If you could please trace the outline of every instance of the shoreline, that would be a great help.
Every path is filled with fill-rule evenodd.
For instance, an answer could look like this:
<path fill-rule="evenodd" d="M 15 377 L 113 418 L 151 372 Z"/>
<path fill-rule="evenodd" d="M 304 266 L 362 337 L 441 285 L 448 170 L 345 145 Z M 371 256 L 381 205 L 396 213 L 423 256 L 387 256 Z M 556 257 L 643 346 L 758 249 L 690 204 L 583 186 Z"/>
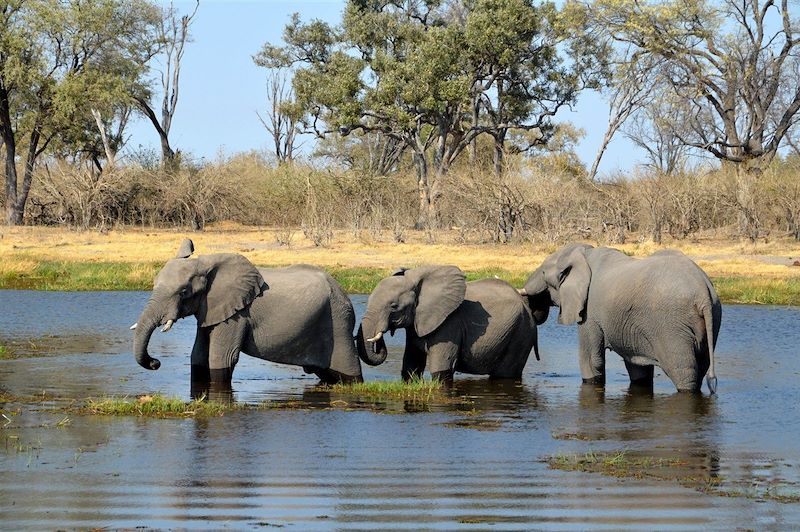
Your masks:
<path fill-rule="evenodd" d="M 403 243 L 394 243 L 388 235 L 364 234 L 357 238 L 349 231 L 339 231 L 329 247 L 317 247 L 307 241 L 298 228 L 291 246 L 277 244 L 276 238 L 286 229 L 242 227 L 224 223 L 201 233 L 192 233 L 182 230 L 133 228 L 101 232 L 48 227 L 0 227 L 0 289 L 18 289 L 70 291 L 151 290 L 154 277 L 164 263 L 171 258 L 184 238 L 193 238 L 197 255 L 224 252 L 241 253 L 259 267 L 279 267 L 302 262 L 326 269 L 349 294 L 368 294 L 381 279 L 400 267 L 413 267 L 425 264 L 453 264 L 461 268 L 470 280 L 496 276 L 519 288 L 547 255 L 561 246 L 556 244 L 518 244 L 462 243 L 456 231 L 442 231 L 436 234 L 436 243 L 429 243 L 422 232 L 415 233 Z M 759 304 L 800 306 L 800 266 L 794 265 L 800 255 L 800 243 L 787 239 L 753 244 L 710 238 L 702 241 L 671 241 L 662 246 L 636 242 L 613 246 L 634 257 L 642 257 L 664 248 L 680 249 L 708 272 L 723 304 Z"/>

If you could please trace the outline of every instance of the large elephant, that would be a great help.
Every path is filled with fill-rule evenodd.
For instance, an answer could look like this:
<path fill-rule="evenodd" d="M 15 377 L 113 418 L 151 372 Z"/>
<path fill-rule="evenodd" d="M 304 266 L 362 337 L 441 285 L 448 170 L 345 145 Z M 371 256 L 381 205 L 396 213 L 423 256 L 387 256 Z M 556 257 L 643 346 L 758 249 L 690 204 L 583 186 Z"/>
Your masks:
<path fill-rule="evenodd" d="M 314 373 L 326 382 L 362 381 L 362 373 L 353 337 L 355 315 L 349 298 L 331 276 L 317 267 L 302 265 L 271 269 L 258 269 L 243 256 L 236 254 L 213 254 L 190 258 L 194 244 L 186 239 L 175 259 L 170 260 L 157 275 L 151 297 L 136 324 L 133 345 L 136 361 L 146 369 L 159 369 L 160 361 L 148 355 L 147 346 L 154 329 L 162 324 L 167 332 L 176 320 L 191 315 L 197 318 L 197 333 L 191 355 L 192 382 L 229 383 L 240 352 L 270 361 L 300 366 L 308 373 Z"/>
<path fill-rule="evenodd" d="M 549 256 L 529 278 L 520 293 L 528 297 L 531 308 L 544 321 L 550 306 L 558 306 L 560 310 L 558 321 L 563 324 L 578 323 L 580 370 L 584 383 L 604 384 L 605 380 L 605 350 L 610 349 L 622 355 L 632 383 L 652 386 L 654 365 L 660 366 L 680 391 L 700 391 L 704 374 L 711 394 L 715 393 L 717 381 L 714 368 L 714 350 L 721 321 L 721 305 L 710 279 L 695 263 L 678 251 L 664 250 L 643 259 L 632 258 L 615 249 L 579 244 L 570 244 Z"/>
<path fill-rule="evenodd" d="M 451 380 L 454 372 L 488 375 L 498 378 L 519 378 L 533 346 L 538 359 L 536 324 L 525 300 L 509 284 L 497 279 L 488 279 L 466 283 L 464 273 L 455 266 L 432 266 L 400 271 L 380 282 L 370 296 L 357 336 L 358 353 L 367 364 L 376 365 L 384 362 L 387 352 L 383 334 L 403 328 L 406 332 L 406 343 L 401 376 L 406 380 L 421 375 L 427 366 L 433 379 Z"/>

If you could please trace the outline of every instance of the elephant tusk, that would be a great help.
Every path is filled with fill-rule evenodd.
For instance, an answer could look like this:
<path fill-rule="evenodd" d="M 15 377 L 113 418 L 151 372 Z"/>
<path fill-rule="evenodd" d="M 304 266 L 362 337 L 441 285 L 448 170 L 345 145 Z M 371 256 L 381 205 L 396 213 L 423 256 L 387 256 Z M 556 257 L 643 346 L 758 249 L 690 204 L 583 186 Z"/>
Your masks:
<path fill-rule="evenodd" d="M 382 338 L 383 334 L 383 332 L 380 332 L 377 334 L 372 338 L 365 340 L 368 342 L 376 342 Z"/>
<path fill-rule="evenodd" d="M 528 295 L 527 291 L 523 288 L 517 290 L 520 295 L 522 296 L 526 296 Z"/>
<path fill-rule="evenodd" d="M 131 330 L 135 330 L 137 328 L 138 324 L 138 322 L 131 325 L 129 329 Z"/>
<path fill-rule="evenodd" d="M 168 332 L 171 328 L 174 322 L 174 321 L 170 319 L 170 320 L 167 321 L 165 325 L 162 329 L 162 332 Z"/>

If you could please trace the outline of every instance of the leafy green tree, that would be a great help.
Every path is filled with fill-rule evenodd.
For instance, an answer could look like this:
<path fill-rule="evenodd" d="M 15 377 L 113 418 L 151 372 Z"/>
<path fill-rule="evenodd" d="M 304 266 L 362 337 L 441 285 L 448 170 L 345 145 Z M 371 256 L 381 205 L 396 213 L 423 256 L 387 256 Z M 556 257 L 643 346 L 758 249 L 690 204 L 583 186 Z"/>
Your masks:
<path fill-rule="evenodd" d="M 550 2 L 536 6 L 528 0 L 416 0 L 408 1 L 350 0 L 344 10 L 342 24 L 337 28 L 320 21 L 302 22 L 295 15 L 284 30 L 284 47 L 266 44 L 255 60 L 266 68 L 295 67 L 294 86 L 297 100 L 306 112 L 305 127 L 321 137 L 336 132 L 378 132 L 403 146 L 411 155 L 417 175 L 419 198 L 419 228 L 437 224 L 437 203 L 443 192 L 443 177 L 468 147 L 473 146 L 478 135 L 489 134 L 496 139 L 495 167 L 500 174 L 507 132 L 538 130 L 540 142 L 546 142 L 552 131 L 551 118 L 563 107 L 573 103 L 579 90 L 587 84 L 586 70 L 596 61 L 589 59 L 591 47 L 567 36 L 575 33 Z"/>
<path fill-rule="evenodd" d="M 84 129 L 91 109 L 107 111 L 116 102 L 127 97 L 134 81 L 142 74 L 152 27 L 158 19 L 158 10 L 146 0 L 99 0 L 90 2 L 78 0 L 0 0 L 0 132 L 5 148 L 5 188 L 6 222 L 12 225 L 21 224 L 37 160 L 58 138 L 62 142 L 79 136 L 76 129 Z M 25 154 L 20 183 L 16 163 L 19 152 Z"/>

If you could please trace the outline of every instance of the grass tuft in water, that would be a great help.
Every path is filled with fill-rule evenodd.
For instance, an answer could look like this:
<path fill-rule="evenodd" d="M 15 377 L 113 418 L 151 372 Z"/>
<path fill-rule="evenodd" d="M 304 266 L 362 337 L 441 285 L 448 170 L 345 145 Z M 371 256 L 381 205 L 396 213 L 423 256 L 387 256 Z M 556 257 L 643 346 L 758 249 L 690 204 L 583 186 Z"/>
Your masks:
<path fill-rule="evenodd" d="M 85 410 L 94 415 L 132 416 L 166 418 L 171 417 L 212 417 L 221 416 L 224 412 L 243 408 L 240 406 L 207 400 L 201 398 L 187 402 L 175 397 L 167 397 L 159 395 L 145 395 L 134 399 L 126 398 L 87 399 Z"/>
<path fill-rule="evenodd" d="M 685 460 L 677 458 L 660 458 L 652 456 L 633 454 L 626 450 L 607 452 L 595 452 L 591 450 L 583 454 L 561 454 L 551 457 L 547 461 L 550 467 L 557 470 L 597 473 L 619 478 L 629 478 L 674 481 L 686 487 L 711 495 L 729 497 L 740 497 L 759 500 L 770 500 L 783 503 L 800 503 L 800 492 L 794 487 L 779 483 L 762 486 L 728 480 L 717 476 L 710 476 L 708 471 L 693 467 Z"/>
<path fill-rule="evenodd" d="M 439 401 L 448 401 L 449 397 L 442 382 L 435 380 L 426 380 L 422 378 L 415 378 L 408 382 L 400 381 L 378 381 L 344 384 L 335 384 L 329 386 L 330 391 L 337 393 L 360 396 L 375 399 L 398 399 L 422 402 Z"/>
<path fill-rule="evenodd" d="M 16 358 L 14 353 L 7 345 L 0 344 L 0 360 L 8 360 Z"/>

